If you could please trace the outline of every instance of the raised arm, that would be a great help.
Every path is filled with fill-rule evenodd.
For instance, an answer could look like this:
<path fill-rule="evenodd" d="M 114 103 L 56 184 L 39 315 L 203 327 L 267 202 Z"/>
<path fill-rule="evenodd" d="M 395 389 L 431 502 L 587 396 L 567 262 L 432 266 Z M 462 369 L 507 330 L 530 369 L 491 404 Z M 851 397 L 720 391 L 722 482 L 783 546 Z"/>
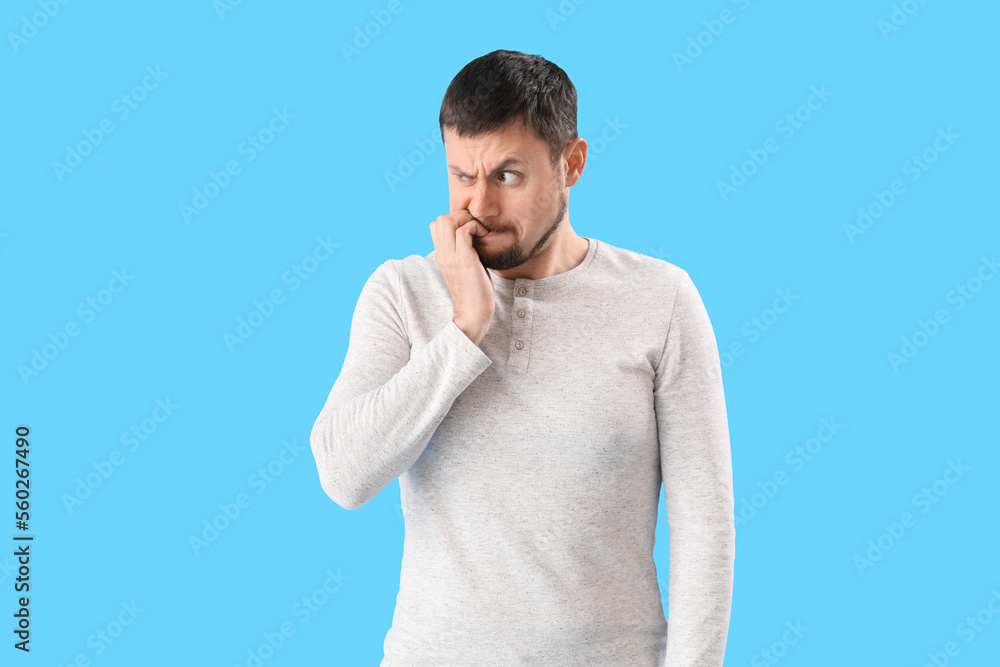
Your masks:
<path fill-rule="evenodd" d="M 323 489 L 334 502 L 351 511 L 364 505 L 415 462 L 458 396 L 493 361 L 450 319 L 429 343 L 412 356 L 405 328 L 397 260 L 387 260 L 374 271 L 362 289 L 353 315 L 348 348 L 341 371 L 311 431 L 310 443 Z"/>
<path fill-rule="evenodd" d="M 654 378 L 654 396 L 669 534 L 668 626 L 666 664 L 675 667 L 722 667 L 730 618 L 735 556 L 735 522 L 730 441 L 720 362 L 713 328 L 701 297 L 686 271 L 679 279 L 663 351 Z"/>

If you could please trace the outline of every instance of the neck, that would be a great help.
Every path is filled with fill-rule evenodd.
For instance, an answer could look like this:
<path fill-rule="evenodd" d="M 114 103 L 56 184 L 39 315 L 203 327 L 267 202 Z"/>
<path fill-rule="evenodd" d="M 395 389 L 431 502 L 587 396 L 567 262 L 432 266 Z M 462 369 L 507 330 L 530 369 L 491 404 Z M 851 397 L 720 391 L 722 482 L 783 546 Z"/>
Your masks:
<path fill-rule="evenodd" d="M 581 264 L 588 254 L 590 242 L 573 231 L 566 220 L 557 232 L 550 240 L 547 246 L 521 265 L 505 271 L 491 271 L 500 277 L 511 280 L 520 279 L 530 279 L 535 280 L 563 273 Z"/>

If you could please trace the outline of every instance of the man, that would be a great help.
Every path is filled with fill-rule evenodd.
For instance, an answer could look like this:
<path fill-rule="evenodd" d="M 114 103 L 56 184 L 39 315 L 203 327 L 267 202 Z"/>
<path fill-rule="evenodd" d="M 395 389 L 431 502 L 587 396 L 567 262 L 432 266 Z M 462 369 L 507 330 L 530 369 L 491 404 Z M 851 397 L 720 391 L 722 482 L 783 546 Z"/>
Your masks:
<path fill-rule="evenodd" d="M 384 262 L 366 281 L 356 306 L 344 366 L 311 432 L 311 443 L 323 490 L 344 509 L 358 509 L 398 477 L 405 528 L 400 586 L 391 627 L 385 637 L 383 667 L 435 665 L 588 665 L 698 667 L 722 665 L 728 631 L 735 555 L 734 504 L 727 414 L 714 332 L 699 294 L 685 270 L 667 262 L 577 235 L 570 225 L 566 197 L 584 169 L 588 144 L 576 135 L 576 90 L 563 70 L 541 57 L 500 49 L 472 61 L 458 73 L 446 91 L 439 117 L 448 167 L 450 211 L 430 224 L 434 252 Z M 669 634 L 652 554 L 661 483 L 670 527 Z"/>

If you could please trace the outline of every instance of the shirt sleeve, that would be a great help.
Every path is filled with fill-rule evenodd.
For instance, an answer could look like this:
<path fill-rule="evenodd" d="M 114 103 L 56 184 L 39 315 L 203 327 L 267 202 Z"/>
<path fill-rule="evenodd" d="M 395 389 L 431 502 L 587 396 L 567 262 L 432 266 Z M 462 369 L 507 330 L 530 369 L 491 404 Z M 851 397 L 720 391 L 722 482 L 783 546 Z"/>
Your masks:
<path fill-rule="evenodd" d="M 730 442 L 719 355 L 712 326 L 702 299 L 686 271 L 679 278 L 663 352 L 655 372 L 654 397 L 669 535 L 668 628 L 665 663 L 674 667 L 722 667 L 730 618 L 735 556 L 735 521 Z"/>
<path fill-rule="evenodd" d="M 362 507 L 417 460 L 458 395 L 493 362 L 450 318 L 437 335 L 413 355 L 406 331 L 397 260 L 387 260 L 374 271 L 363 287 L 352 318 L 348 347 L 341 371 L 310 433 L 310 443 L 317 465 L 322 488 L 331 499 L 346 510 Z"/>

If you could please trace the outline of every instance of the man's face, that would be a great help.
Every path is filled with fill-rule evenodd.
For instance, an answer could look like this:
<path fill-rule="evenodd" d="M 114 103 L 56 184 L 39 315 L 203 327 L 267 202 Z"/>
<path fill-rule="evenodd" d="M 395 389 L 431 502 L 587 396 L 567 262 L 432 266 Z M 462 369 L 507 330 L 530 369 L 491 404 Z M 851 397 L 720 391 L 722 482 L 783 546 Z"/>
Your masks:
<path fill-rule="evenodd" d="M 500 233 L 487 237 L 473 237 L 473 245 L 486 269 L 502 271 L 517 267 L 538 253 L 555 233 L 567 210 L 567 192 L 562 160 L 557 167 L 552 167 L 548 146 L 518 119 L 500 131 L 476 137 L 459 137 L 453 128 L 446 128 L 443 135 L 448 168 L 450 211 L 467 209 L 486 229 Z"/>

